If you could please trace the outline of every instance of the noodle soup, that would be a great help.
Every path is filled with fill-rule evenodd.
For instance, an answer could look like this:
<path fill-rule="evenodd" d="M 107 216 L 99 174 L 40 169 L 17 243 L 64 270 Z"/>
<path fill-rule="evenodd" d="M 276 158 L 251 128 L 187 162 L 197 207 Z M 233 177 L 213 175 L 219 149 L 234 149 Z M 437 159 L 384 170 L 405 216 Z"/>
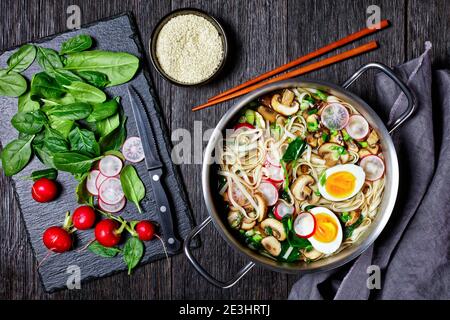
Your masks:
<path fill-rule="evenodd" d="M 385 180 L 384 175 L 385 167 L 378 133 L 372 128 L 364 117 L 349 103 L 319 90 L 308 88 L 289 88 L 271 93 L 249 104 L 235 122 L 232 132 L 226 136 L 223 148 L 220 152 L 220 167 L 218 173 L 220 178 L 219 191 L 227 207 L 227 219 L 229 226 L 244 243 L 261 254 L 279 261 L 290 262 L 300 261 L 311 262 L 337 253 L 355 242 L 369 226 L 376 214 L 382 198 Z"/>

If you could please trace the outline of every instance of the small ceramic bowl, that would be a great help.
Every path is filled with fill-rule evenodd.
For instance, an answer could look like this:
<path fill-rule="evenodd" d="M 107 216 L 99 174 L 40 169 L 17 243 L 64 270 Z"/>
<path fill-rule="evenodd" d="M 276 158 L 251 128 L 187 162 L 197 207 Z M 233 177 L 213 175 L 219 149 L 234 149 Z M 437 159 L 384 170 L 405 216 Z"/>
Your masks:
<path fill-rule="evenodd" d="M 215 18 L 203 11 L 193 8 L 186 8 L 180 9 L 171 12 L 162 18 L 157 24 L 152 33 L 150 40 L 150 51 L 151 61 L 154 67 L 163 78 L 172 83 L 179 86 L 199 86 L 209 82 L 218 75 L 223 68 L 225 64 L 228 53 L 228 39 L 222 26 Z M 165 24 L 171 19 L 177 16 L 188 14 L 193 14 L 204 18 L 210 22 L 217 30 L 220 38 L 222 42 L 223 52 L 222 60 L 212 75 L 198 83 L 186 83 L 180 82 L 167 74 L 162 68 L 158 60 L 156 53 L 156 44 L 159 33 Z"/>

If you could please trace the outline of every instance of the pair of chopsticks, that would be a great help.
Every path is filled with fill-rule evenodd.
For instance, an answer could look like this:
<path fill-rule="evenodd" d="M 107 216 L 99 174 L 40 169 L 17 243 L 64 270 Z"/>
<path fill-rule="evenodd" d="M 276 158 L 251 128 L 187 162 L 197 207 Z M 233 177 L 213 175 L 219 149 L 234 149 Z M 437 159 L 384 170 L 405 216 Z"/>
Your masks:
<path fill-rule="evenodd" d="M 219 94 L 211 98 L 204 104 L 194 107 L 191 111 L 197 111 L 217 104 L 243 95 L 268 84 L 292 78 L 324 67 L 373 50 L 378 47 L 378 43 L 374 41 L 344 52 L 294 70 L 269 79 L 271 77 L 298 65 L 336 49 L 389 26 L 389 20 L 382 20 L 378 29 L 373 29 L 365 28 L 306 55 L 298 58 L 277 68 L 267 72 Z"/>

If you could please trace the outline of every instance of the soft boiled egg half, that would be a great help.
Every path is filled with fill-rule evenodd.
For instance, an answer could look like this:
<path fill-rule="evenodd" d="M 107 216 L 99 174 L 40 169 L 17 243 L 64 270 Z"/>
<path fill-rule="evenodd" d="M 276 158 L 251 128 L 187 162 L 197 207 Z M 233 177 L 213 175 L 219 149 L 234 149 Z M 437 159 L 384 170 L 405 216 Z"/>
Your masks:
<path fill-rule="evenodd" d="M 326 254 L 330 254 L 336 251 L 341 245 L 343 237 L 343 233 L 341 225 L 337 217 L 333 212 L 328 209 L 324 207 L 313 207 L 309 212 L 314 216 L 316 223 L 316 228 L 314 234 L 310 237 L 308 239 L 313 247 L 313 248 L 322 253 Z"/>
<path fill-rule="evenodd" d="M 338 165 L 325 170 L 320 177 L 318 187 L 322 196 L 328 200 L 333 201 L 342 201 L 352 197 L 361 190 L 365 180 L 365 172 L 361 167 L 353 164 L 345 164 L 343 165 Z"/>

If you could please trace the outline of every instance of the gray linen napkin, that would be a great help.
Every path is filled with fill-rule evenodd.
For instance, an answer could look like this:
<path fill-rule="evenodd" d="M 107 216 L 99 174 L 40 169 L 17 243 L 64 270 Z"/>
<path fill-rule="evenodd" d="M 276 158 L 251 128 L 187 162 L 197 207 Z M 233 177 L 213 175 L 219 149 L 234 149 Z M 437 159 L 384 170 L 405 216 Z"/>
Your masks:
<path fill-rule="evenodd" d="M 425 46 L 425 52 L 418 58 L 408 62 L 394 69 L 415 93 L 417 110 L 413 116 L 392 135 L 399 159 L 400 173 L 400 187 L 395 209 L 387 226 L 375 243 L 351 264 L 332 271 L 302 276 L 292 289 L 288 299 L 450 299 L 450 185 L 448 175 L 450 171 L 450 75 L 448 71 L 437 71 L 433 74 L 430 59 L 431 43 L 427 42 Z M 380 110 L 389 114 L 389 122 L 394 121 L 406 106 L 406 98 L 386 76 L 378 74 L 375 81 Z M 381 270 L 381 290 L 368 290 L 366 283 L 368 278 L 367 269 L 369 265 L 378 265 Z"/>

